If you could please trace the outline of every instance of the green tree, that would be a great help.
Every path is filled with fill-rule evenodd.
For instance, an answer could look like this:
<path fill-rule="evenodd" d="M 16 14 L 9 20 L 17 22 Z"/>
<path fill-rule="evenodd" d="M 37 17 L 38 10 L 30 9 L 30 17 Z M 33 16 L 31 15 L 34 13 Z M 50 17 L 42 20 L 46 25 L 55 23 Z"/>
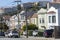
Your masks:
<path fill-rule="evenodd" d="M 7 31 L 9 28 L 5 23 L 0 23 L 0 30 Z"/>
<path fill-rule="evenodd" d="M 38 27 L 34 24 L 28 24 L 28 30 L 38 30 Z M 24 25 L 22 29 L 25 31 L 26 29 L 26 25 Z"/>

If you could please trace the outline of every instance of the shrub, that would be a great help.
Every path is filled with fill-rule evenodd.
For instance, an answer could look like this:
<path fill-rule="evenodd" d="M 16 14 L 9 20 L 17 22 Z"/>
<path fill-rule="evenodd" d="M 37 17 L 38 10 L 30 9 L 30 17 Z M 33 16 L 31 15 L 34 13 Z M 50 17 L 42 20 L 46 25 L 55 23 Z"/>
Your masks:
<path fill-rule="evenodd" d="M 0 30 L 7 31 L 9 28 L 5 23 L 0 23 Z"/>
<path fill-rule="evenodd" d="M 29 36 L 32 36 L 33 31 L 29 30 L 28 33 Z"/>
<path fill-rule="evenodd" d="M 28 24 L 28 28 L 27 26 L 28 30 L 38 30 L 38 27 L 34 24 Z M 24 25 L 22 29 L 25 31 L 26 29 L 26 25 Z"/>
<path fill-rule="evenodd" d="M 39 31 L 38 34 L 38 36 L 43 36 L 43 32 Z"/>

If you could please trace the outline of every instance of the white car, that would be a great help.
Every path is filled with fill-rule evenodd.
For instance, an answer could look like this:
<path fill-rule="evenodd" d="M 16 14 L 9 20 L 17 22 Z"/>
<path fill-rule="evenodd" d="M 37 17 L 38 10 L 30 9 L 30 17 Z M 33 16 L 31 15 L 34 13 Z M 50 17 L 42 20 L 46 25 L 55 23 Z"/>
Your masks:
<path fill-rule="evenodd" d="M 37 31 L 33 31 L 33 36 L 37 36 L 38 32 Z"/>
<path fill-rule="evenodd" d="M 25 35 L 27 34 L 26 31 L 25 32 L 24 30 L 23 35 L 27 36 Z"/>

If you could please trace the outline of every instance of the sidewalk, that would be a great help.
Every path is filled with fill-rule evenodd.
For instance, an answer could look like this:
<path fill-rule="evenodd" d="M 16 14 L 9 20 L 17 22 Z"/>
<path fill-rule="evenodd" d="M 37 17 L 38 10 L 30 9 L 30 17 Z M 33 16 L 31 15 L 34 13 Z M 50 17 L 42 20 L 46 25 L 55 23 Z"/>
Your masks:
<path fill-rule="evenodd" d="M 27 36 L 21 36 L 22 39 L 27 40 L 56 40 L 54 38 L 50 38 L 40 37 L 28 36 L 28 38 L 25 37 Z"/>

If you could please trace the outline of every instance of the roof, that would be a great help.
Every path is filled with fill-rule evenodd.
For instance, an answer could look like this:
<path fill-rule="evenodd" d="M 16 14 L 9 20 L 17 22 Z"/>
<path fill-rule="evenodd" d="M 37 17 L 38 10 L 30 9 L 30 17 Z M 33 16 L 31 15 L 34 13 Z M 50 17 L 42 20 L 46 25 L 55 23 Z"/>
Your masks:
<path fill-rule="evenodd" d="M 56 9 L 59 8 L 60 8 L 60 3 L 58 2 L 50 2 L 49 4 L 49 8 L 52 6 L 56 8 Z"/>
<path fill-rule="evenodd" d="M 9 20 L 11 16 L 10 15 L 6 15 L 2 17 L 6 20 Z"/>
<path fill-rule="evenodd" d="M 50 13 L 48 14 L 55 13 L 57 12 L 51 11 L 47 13 Z"/>
<path fill-rule="evenodd" d="M 26 13 L 25 12 L 25 11 L 21 11 L 20 14 Z"/>
<path fill-rule="evenodd" d="M 55 7 L 51 7 L 47 12 L 48 13 L 55 13 L 56 11 Z"/>
<path fill-rule="evenodd" d="M 38 16 L 38 14 L 34 13 L 31 18 L 37 18 Z"/>
<path fill-rule="evenodd" d="M 30 18 L 34 15 L 35 12 L 36 14 L 36 11 L 26 11 L 28 12 L 22 11 L 21 14 L 22 15 L 26 16 L 27 13 L 27 17 Z"/>
<path fill-rule="evenodd" d="M 47 9 L 42 8 L 38 11 L 38 15 L 40 13 L 46 13 L 47 11 Z"/>
<path fill-rule="evenodd" d="M 53 2 L 59 2 L 60 4 L 60 0 L 53 0 Z"/>

